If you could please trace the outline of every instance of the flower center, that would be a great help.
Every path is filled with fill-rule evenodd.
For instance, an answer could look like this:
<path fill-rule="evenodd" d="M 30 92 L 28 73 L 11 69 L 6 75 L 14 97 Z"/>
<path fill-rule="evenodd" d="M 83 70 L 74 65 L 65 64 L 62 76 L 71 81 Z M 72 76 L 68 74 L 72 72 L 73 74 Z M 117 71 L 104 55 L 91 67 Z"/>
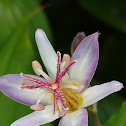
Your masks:
<path fill-rule="evenodd" d="M 75 94 L 73 89 L 68 89 L 70 88 L 66 89 L 62 89 L 62 94 L 64 95 L 62 95 L 64 98 L 66 102 L 66 106 L 69 108 L 69 112 L 72 112 L 78 110 L 78 109 L 80 105 L 80 95 L 79 94 Z"/>
<path fill-rule="evenodd" d="M 33 68 L 37 75 L 41 75 L 48 81 L 46 82 L 38 79 L 32 78 L 22 73 L 21 72 L 21 76 L 26 80 L 23 80 L 24 84 L 22 82 L 22 87 L 19 89 L 30 89 L 43 88 L 45 89 L 45 93 L 41 95 L 39 99 L 37 100 L 36 105 L 31 106 L 32 109 L 37 110 L 43 110 L 45 105 L 39 104 L 41 100 L 47 93 L 51 93 L 53 94 L 54 106 L 54 114 L 58 109 L 59 111 L 59 116 L 63 116 L 65 113 L 67 109 L 69 111 L 67 112 L 76 111 L 79 107 L 81 103 L 80 96 L 80 95 L 75 93 L 74 90 L 78 90 L 78 87 L 72 84 L 62 84 L 64 83 L 60 80 L 67 74 L 68 74 L 68 71 L 71 66 L 77 62 L 78 61 L 74 61 L 70 62 L 70 59 L 68 55 L 66 53 L 64 57 L 63 56 L 63 60 L 64 60 L 62 64 L 64 68 L 64 69 L 61 73 L 61 56 L 60 52 L 57 52 L 58 60 L 57 65 L 57 69 L 56 78 L 54 82 L 47 74 L 43 72 L 42 68 L 38 62 L 34 62 L 33 67 Z M 27 80 L 30 80 L 31 83 L 31 81 L 36 83 L 38 84 L 29 84 L 29 81 L 27 83 Z M 64 59 L 69 59 L 69 63 L 67 60 Z M 67 66 L 66 64 L 67 62 Z M 37 65 L 37 69 L 36 67 Z"/>
<path fill-rule="evenodd" d="M 57 84 L 53 84 L 52 87 L 52 89 L 57 89 L 58 87 L 58 85 Z"/>

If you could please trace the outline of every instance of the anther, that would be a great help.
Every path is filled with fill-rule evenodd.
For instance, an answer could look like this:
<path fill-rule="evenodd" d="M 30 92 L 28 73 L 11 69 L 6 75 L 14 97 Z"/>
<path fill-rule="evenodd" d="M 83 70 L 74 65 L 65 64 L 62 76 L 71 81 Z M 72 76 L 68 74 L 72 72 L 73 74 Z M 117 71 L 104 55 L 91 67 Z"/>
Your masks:
<path fill-rule="evenodd" d="M 30 81 L 24 80 L 22 82 L 23 87 L 25 85 L 32 85 L 32 83 Z"/>
<path fill-rule="evenodd" d="M 77 94 L 82 93 L 84 91 L 84 87 L 85 86 L 81 85 L 76 86 L 78 87 L 78 89 L 74 89 L 74 92 Z"/>
<path fill-rule="evenodd" d="M 55 82 L 43 71 L 42 67 L 39 62 L 35 60 L 35 61 L 32 62 L 32 66 L 34 71 L 35 71 L 36 75 L 40 76 L 41 74 L 48 82 L 52 82 L 50 83 Z"/>
<path fill-rule="evenodd" d="M 44 71 L 38 68 L 35 69 L 39 72 L 40 76 L 41 74 L 48 82 L 53 83 L 54 82 Z"/>
<path fill-rule="evenodd" d="M 66 65 L 66 61 L 63 61 L 62 64 L 62 65 L 64 69 Z"/>
<path fill-rule="evenodd" d="M 62 62 L 65 69 L 70 62 L 70 56 L 68 54 L 64 54 L 63 57 Z"/>
<path fill-rule="evenodd" d="M 42 104 L 35 105 L 37 104 L 31 106 L 29 107 L 33 110 L 40 111 L 45 109 L 45 106 Z"/>
<path fill-rule="evenodd" d="M 66 110 L 62 108 L 62 109 L 63 110 L 58 112 L 59 117 L 62 117 L 66 115 Z"/>
<path fill-rule="evenodd" d="M 42 67 L 39 62 L 35 60 L 35 61 L 32 62 L 32 67 L 34 71 L 36 74 L 36 75 L 40 76 L 41 75 L 37 69 L 38 68 L 42 70 Z"/>
<path fill-rule="evenodd" d="M 23 77 L 23 73 L 19 73 L 21 74 L 19 75 Z"/>

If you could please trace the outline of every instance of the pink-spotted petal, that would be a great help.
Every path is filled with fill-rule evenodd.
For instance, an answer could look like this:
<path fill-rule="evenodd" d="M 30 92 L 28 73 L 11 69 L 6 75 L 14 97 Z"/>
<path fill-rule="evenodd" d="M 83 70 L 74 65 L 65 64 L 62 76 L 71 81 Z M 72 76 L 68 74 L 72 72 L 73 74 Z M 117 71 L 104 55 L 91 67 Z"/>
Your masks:
<path fill-rule="evenodd" d="M 23 104 L 28 105 L 30 106 L 35 104 L 37 100 L 45 90 L 41 89 L 42 90 L 38 89 L 34 90 L 27 89 L 19 90 L 19 89 L 22 85 L 23 77 L 22 77 L 18 74 L 9 74 L 11 75 L 7 75 L 0 77 L 0 91 L 12 99 L 18 102 Z M 41 103 L 45 105 L 52 104 L 53 101 L 49 99 L 51 99 L 51 94 L 47 94 L 46 97 L 45 95 L 41 101 Z M 31 75 L 27 75 L 29 76 L 37 79 L 42 79 L 42 78 L 35 76 Z"/>
<path fill-rule="evenodd" d="M 123 84 L 117 81 L 110 81 L 112 82 L 103 83 L 105 84 L 98 85 L 88 88 L 82 93 L 83 101 L 81 108 L 86 107 L 93 104 L 107 96 L 115 92 L 119 91 L 123 88 Z"/>
<path fill-rule="evenodd" d="M 78 84 L 84 85 L 85 88 L 87 88 L 93 76 L 97 66 L 99 56 L 99 52 L 98 37 L 99 34 L 97 33 L 95 33 L 87 37 L 85 37 L 75 50 L 71 59 L 71 61 L 76 60 L 77 60 L 77 63 L 73 65 L 70 69 L 70 74 L 71 80 L 75 81 L 78 85 L 80 85 Z"/>
<path fill-rule="evenodd" d="M 60 121 L 58 126 L 88 126 L 88 114 L 86 109 L 80 109 L 76 111 L 71 113 L 67 113 Z"/>
<path fill-rule="evenodd" d="M 57 62 L 57 55 L 49 41 L 46 36 L 46 35 L 42 29 L 37 29 L 36 34 L 35 32 L 35 36 L 39 52 L 43 62 L 45 66 L 47 71 L 51 78 L 55 79 L 57 68 L 56 70 Z"/>
<path fill-rule="evenodd" d="M 47 106 L 46 106 L 44 110 L 40 111 L 36 111 L 28 115 L 23 117 L 11 124 L 11 126 L 37 126 L 45 124 L 53 121 L 59 118 L 58 113 L 57 111 L 53 116 L 53 105 L 49 105 Z"/>

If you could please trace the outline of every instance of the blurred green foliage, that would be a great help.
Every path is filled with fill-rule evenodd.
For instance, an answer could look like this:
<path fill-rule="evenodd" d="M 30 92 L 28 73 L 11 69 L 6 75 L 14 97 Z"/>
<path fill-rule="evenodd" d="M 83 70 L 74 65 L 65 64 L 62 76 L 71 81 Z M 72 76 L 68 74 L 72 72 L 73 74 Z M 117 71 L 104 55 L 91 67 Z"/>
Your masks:
<path fill-rule="evenodd" d="M 44 5 L 42 1 L 38 0 L 1 0 L 0 3 L 0 53 L 1 60 L 0 65 L 0 75 L 16 73 L 18 74 L 21 72 L 32 74 L 34 74 L 31 66 L 31 62 L 36 59 L 42 63 L 37 48 L 35 41 L 34 35 L 36 28 L 42 28 L 46 33 L 50 41 L 54 40 L 53 41 L 54 48 L 64 53 L 70 53 L 70 46 L 72 41 L 74 37 L 78 32 L 83 31 L 88 35 L 94 32 L 99 31 L 101 34 L 99 39 L 100 49 L 100 58 L 98 68 L 95 75 L 91 85 L 99 84 L 104 82 L 113 80 L 117 80 L 125 84 L 126 82 L 126 56 L 125 58 L 126 50 L 126 16 L 125 14 L 126 10 L 125 6 L 126 2 L 123 0 L 117 1 L 111 0 L 107 1 L 103 0 L 104 1 L 96 0 L 95 2 L 92 0 L 59 0 L 61 1 L 56 0 L 48 1 L 52 4 L 47 9 L 43 10 L 37 12 L 40 6 L 40 5 Z M 106 126 L 125 126 L 125 122 L 126 118 L 124 114 L 125 114 L 126 103 L 124 103 L 126 97 L 125 93 L 126 89 L 124 88 L 121 92 L 110 96 L 102 100 L 98 104 L 98 115 L 102 124 Z M 15 102 L 5 96 L 1 92 L 0 97 L 1 101 L 0 108 L 0 126 L 8 126 L 17 119 L 30 113 L 31 111 L 28 107 Z M 46 126 L 56 126 L 59 120 L 56 120 L 55 122 L 44 125 Z M 92 126 L 93 124 L 89 116 L 89 126 Z M 124 104 L 121 106 L 122 103 Z"/>
<path fill-rule="evenodd" d="M 126 119 L 125 115 L 126 111 L 126 102 L 124 102 L 121 107 L 119 111 L 117 112 L 115 113 L 117 114 L 115 114 L 106 122 L 104 126 L 125 126 L 126 124 Z"/>
<path fill-rule="evenodd" d="M 34 12 L 38 9 L 40 5 L 37 1 L 25 0 L 10 0 L 12 1 L 6 0 L 1 0 L 0 3 L 0 20 L 1 18 L 0 25 L 0 30 L 1 28 L 0 37 L 0 55 L 1 59 L 0 66 L 0 75 L 8 74 L 21 73 L 19 72 L 29 73 L 33 73 L 31 65 L 31 62 L 37 57 L 39 57 L 36 46 L 34 37 L 30 37 L 35 35 L 34 34 L 35 30 L 39 27 L 44 29 L 50 38 L 51 36 L 50 30 L 49 26 L 48 21 L 44 12 L 40 12 L 35 15 Z M 19 118 L 31 112 L 30 108 L 15 102 L 7 98 L 1 92 L 0 97 L 1 101 L 0 108 L 0 125 L 3 126 L 8 126 L 13 122 Z"/>

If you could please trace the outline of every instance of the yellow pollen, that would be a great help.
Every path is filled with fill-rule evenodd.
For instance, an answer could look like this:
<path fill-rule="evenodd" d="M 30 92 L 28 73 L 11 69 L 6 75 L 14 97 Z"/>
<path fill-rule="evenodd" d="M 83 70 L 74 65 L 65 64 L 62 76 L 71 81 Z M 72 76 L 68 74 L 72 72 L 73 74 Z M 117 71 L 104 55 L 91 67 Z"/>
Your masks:
<path fill-rule="evenodd" d="M 72 84 L 75 86 L 77 86 L 77 84 L 75 83 Z"/>
<path fill-rule="evenodd" d="M 57 89 L 58 87 L 58 85 L 57 84 L 53 84 L 52 89 Z"/>
<path fill-rule="evenodd" d="M 53 100 L 54 102 L 54 97 L 52 93 L 50 98 L 52 102 Z"/>
<path fill-rule="evenodd" d="M 82 106 L 83 100 L 82 96 L 80 96 L 80 106 Z"/>
<path fill-rule="evenodd" d="M 59 106 L 57 104 L 57 111 L 59 111 Z"/>
<path fill-rule="evenodd" d="M 63 96 L 66 103 L 66 105 L 69 109 L 69 112 L 72 112 L 78 110 L 80 106 L 81 103 L 82 105 L 82 99 L 80 99 L 80 95 L 79 94 L 75 94 L 73 89 L 62 89 L 61 92 L 62 92 L 62 96 Z"/>

